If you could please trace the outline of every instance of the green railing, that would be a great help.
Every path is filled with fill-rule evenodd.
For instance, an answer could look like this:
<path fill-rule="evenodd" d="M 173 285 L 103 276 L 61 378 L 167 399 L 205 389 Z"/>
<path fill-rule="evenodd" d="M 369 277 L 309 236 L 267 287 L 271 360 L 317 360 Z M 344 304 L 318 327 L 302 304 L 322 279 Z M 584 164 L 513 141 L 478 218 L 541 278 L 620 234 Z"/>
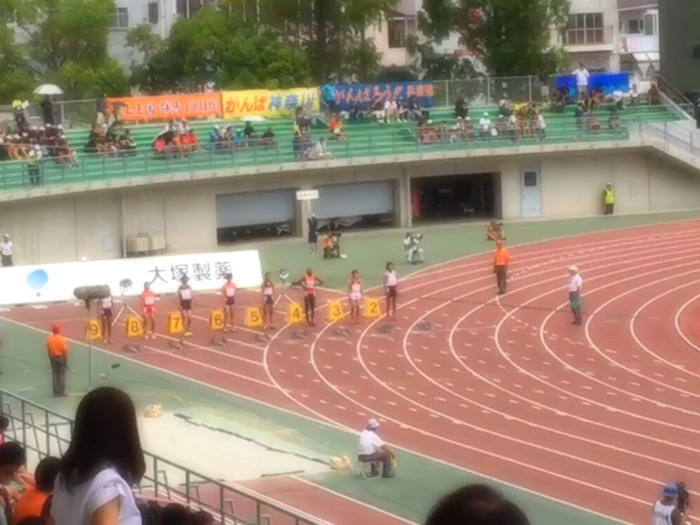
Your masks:
<path fill-rule="evenodd" d="M 229 485 L 195 472 L 152 453 L 145 452 L 147 471 L 136 493 L 147 499 L 155 499 L 182 503 L 194 509 L 204 510 L 212 514 L 219 524 L 250 525 L 274 524 L 279 525 L 329 525 L 324 522 L 266 497 L 244 487 Z M 37 460 L 47 456 L 62 456 L 70 442 L 73 426 L 71 419 L 14 394 L 0 389 L 0 413 L 11 421 L 5 438 L 19 442 L 27 449 L 29 457 Z"/>
<path fill-rule="evenodd" d="M 68 183 L 93 182 L 111 179 L 128 179 L 152 175 L 163 177 L 176 173 L 219 170 L 232 170 L 254 166 L 282 165 L 288 163 L 314 163 L 319 161 L 300 157 L 295 153 L 291 136 L 278 137 L 276 146 L 260 147 L 245 147 L 213 151 L 200 142 L 200 151 L 186 156 L 174 156 L 158 158 L 148 149 L 113 157 L 81 153 L 76 166 L 60 165 L 50 158 L 44 159 L 39 166 L 38 173 L 33 173 L 24 161 L 0 161 L 0 189 L 30 188 L 34 185 L 46 185 Z M 601 119 L 599 132 L 578 126 L 574 118 L 570 116 L 562 116 L 548 125 L 546 137 L 541 140 L 535 135 L 520 137 L 515 141 L 508 135 L 481 138 L 475 125 L 477 136 L 465 140 L 451 134 L 443 141 L 425 144 L 418 140 L 413 127 L 397 127 L 382 129 L 381 125 L 377 125 L 377 129 L 353 134 L 352 126 L 348 126 L 348 141 L 327 140 L 327 147 L 332 159 L 346 159 L 355 158 L 360 162 L 373 158 L 403 154 L 423 154 L 439 152 L 455 152 L 471 150 L 595 141 L 625 140 L 629 138 L 629 127 L 645 119 L 626 118 L 621 119 L 619 128 L 611 129 L 606 120 Z M 320 136 L 315 133 L 314 142 Z"/>

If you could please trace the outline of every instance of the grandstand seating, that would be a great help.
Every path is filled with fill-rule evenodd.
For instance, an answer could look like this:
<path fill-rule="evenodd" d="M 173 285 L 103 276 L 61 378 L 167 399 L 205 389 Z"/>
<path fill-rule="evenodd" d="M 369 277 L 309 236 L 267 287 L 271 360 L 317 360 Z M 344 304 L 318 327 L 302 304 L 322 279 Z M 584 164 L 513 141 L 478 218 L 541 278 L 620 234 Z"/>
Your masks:
<path fill-rule="evenodd" d="M 73 129 L 66 132 L 67 138 L 78 153 L 78 167 L 60 166 L 49 160 L 44 162 L 42 167 L 44 184 L 83 182 L 182 172 L 296 162 L 292 148 L 293 124 L 291 119 L 272 119 L 264 123 L 256 123 L 256 130 L 260 135 L 270 125 L 274 130 L 279 148 L 252 148 L 223 153 L 211 152 L 206 149 L 209 133 L 219 121 L 206 121 L 190 122 L 190 128 L 196 130 L 202 152 L 184 158 L 168 159 L 157 159 L 151 149 L 151 141 L 162 128 L 162 124 L 127 126 L 138 145 L 136 155 L 112 158 L 83 153 L 83 147 L 88 141 L 88 129 Z M 344 123 L 347 141 L 343 142 L 328 140 L 327 145 L 334 158 L 342 158 L 375 156 L 464 149 L 505 147 L 513 145 L 508 137 L 497 137 L 490 140 L 483 139 L 426 145 L 419 144 L 415 135 L 415 122 L 380 124 L 365 121 L 357 123 Z M 600 121 L 601 127 L 599 132 L 580 131 L 576 125 L 572 106 L 562 114 L 546 113 L 547 134 L 544 144 L 627 139 L 629 127 L 637 123 L 661 122 L 676 120 L 675 114 L 667 106 L 652 106 L 640 105 L 620 112 L 621 129 L 615 131 L 608 128 L 609 107 L 599 108 L 595 115 Z M 0 189 L 11 189 L 30 185 L 24 162 L 0 162 Z M 432 109 L 431 118 L 435 125 L 445 122 L 450 127 L 455 121 L 452 109 Z M 475 129 L 483 112 L 488 112 L 494 125 L 498 114 L 497 107 L 472 107 L 470 111 Z M 312 132 L 313 142 L 324 136 L 331 137 L 321 122 Z M 518 145 L 538 144 L 538 140 L 533 137 L 522 137 Z"/>

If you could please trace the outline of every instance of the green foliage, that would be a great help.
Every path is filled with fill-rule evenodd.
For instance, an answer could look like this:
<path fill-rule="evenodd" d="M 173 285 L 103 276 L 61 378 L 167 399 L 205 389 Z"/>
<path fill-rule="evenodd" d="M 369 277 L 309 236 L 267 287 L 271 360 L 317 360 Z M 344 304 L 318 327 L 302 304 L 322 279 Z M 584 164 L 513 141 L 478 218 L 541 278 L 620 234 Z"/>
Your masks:
<path fill-rule="evenodd" d="M 555 71 L 564 58 L 562 51 L 552 48 L 550 40 L 552 31 L 560 31 L 566 27 L 570 0 L 424 0 L 424 14 L 419 18 L 419 26 L 423 32 L 439 41 L 446 38 L 452 31 L 459 34 L 460 42 L 479 58 L 493 75 L 500 76 L 527 75 Z"/>
<path fill-rule="evenodd" d="M 65 98 L 90 98 L 99 93 L 122 94 L 128 91 L 127 78 L 121 66 L 107 55 L 108 34 L 111 14 L 115 8 L 112 0 L 4 0 L 0 5 L 0 64 L 3 74 L 0 78 L 0 98 L 5 101 L 15 97 L 28 98 L 34 86 L 49 81 L 58 85 L 65 91 Z M 22 43 L 15 43 L 15 31 Z M 15 22 L 14 29 L 9 26 L 9 21 Z"/>
<path fill-rule="evenodd" d="M 292 87 L 310 83 L 308 60 L 302 49 L 284 42 L 273 30 L 268 29 L 255 32 L 235 13 L 207 6 L 190 19 L 182 18 L 175 23 L 168 38 L 143 65 L 134 69 L 131 82 L 145 92 L 156 93 L 172 91 L 193 91 L 201 89 L 208 83 L 214 81 L 219 88 Z M 143 43 L 142 39 L 132 39 L 129 45 L 140 51 L 138 47 Z"/>
<path fill-rule="evenodd" d="M 389 82 L 409 82 L 418 80 L 418 76 L 414 70 L 409 66 L 388 66 L 380 69 L 373 81 L 380 83 Z"/>

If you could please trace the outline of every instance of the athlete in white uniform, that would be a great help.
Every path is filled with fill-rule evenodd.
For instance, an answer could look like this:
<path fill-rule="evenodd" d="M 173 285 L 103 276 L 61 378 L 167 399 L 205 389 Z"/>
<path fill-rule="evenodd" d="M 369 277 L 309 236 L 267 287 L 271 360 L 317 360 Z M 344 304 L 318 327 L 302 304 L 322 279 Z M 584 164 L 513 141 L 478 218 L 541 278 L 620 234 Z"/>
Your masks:
<path fill-rule="evenodd" d="M 396 304 L 398 292 L 398 278 L 392 262 L 387 262 L 384 275 L 384 285 L 386 297 L 386 312 L 388 317 L 394 319 L 396 314 Z"/>
<path fill-rule="evenodd" d="M 101 299 L 101 309 L 100 318 L 102 327 L 103 341 L 104 344 L 111 343 L 113 342 L 112 337 L 112 329 L 113 307 L 113 300 L 111 296 Z"/>
<path fill-rule="evenodd" d="M 178 293 L 180 301 L 180 308 L 183 321 L 184 335 L 188 337 L 192 336 L 191 330 L 192 300 L 192 290 L 188 283 L 189 280 L 187 276 L 183 276 L 181 280 L 181 285 L 178 289 Z"/>
<path fill-rule="evenodd" d="M 663 499 L 656 502 L 652 508 L 652 525 L 682 525 L 682 514 L 677 507 L 678 487 L 676 483 L 667 483 L 663 490 Z"/>
<path fill-rule="evenodd" d="M 362 282 L 359 277 L 359 273 L 356 269 L 351 272 L 351 277 L 348 286 L 348 297 L 350 305 L 350 314 L 352 324 L 359 324 L 360 310 L 363 292 Z"/>

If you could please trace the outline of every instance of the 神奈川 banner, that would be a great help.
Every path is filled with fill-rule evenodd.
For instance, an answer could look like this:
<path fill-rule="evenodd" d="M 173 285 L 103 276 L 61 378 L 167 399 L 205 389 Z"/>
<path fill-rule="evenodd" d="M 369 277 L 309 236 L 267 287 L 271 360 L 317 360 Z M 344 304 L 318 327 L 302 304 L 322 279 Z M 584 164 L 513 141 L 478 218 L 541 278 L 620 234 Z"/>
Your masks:
<path fill-rule="evenodd" d="M 319 105 L 318 88 L 313 87 L 309 88 L 297 88 L 281 90 L 257 90 L 231 91 L 221 92 L 224 118 L 240 118 L 254 115 L 268 117 L 286 116 L 293 115 L 296 108 L 301 106 L 313 112 L 319 112 Z"/>
<path fill-rule="evenodd" d="M 383 100 L 387 100 L 391 95 L 396 100 L 405 100 L 414 95 L 418 98 L 421 106 L 426 107 L 432 107 L 434 104 L 434 86 L 432 82 L 405 82 L 399 83 L 361 84 L 343 85 L 335 85 L 335 101 L 339 110 L 347 111 L 351 109 L 352 105 L 356 103 L 365 107 L 379 97 Z"/>
<path fill-rule="evenodd" d="M 151 283 L 151 289 L 156 293 L 175 293 L 184 275 L 188 276 L 190 286 L 195 290 L 216 290 L 223 286 L 226 274 L 231 273 L 237 286 L 243 288 L 259 286 L 263 281 L 258 250 L 241 251 L 112 260 L 20 266 L 0 268 L 0 277 L 4 283 L 0 299 L 0 305 L 7 305 L 75 300 L 73 292 L 75 288 L 83 286 L 108 285 L 114 297 L 127 296 L 137 296 L 142 293 L 145 281 Z"/>
<path fill-rule="evenodd" d="M 153 96 L 108 98 L 109 112 L 119 111 L 123 121 L 141 121 L 196 118 L 201 117 L 213 117 L 222 115 L 221 93 L 180 94 Z"/>

